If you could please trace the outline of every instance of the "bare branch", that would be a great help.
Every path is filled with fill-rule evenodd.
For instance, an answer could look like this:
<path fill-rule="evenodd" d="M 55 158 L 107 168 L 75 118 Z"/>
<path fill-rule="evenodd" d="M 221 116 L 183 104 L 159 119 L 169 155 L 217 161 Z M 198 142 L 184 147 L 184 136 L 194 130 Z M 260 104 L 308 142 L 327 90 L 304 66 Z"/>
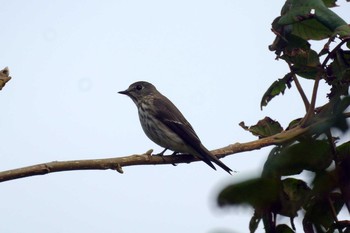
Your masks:
<path fill-rule="evenodd" d="M 0 172 L 0 182 L 12 180 L 31 176 L 42 175 L 55 172 L 78 170 L 105 170 L 109 169 L 118 171 L 119 173 L 123 173 L 122 168 L 127 166 L 144 165 L 176 164 L 183 163 L 191 163 L 199 160 L 191 155 L 186 154 L 167 156 L 159 156 L 151 155 L 152 150 L 148 150 L 146 153 L 138 155 L 138 154 L 123 157 L 100 159 L 83 160 L 61 161 L 55 161 L 6 171 Z M 296 139 L 301 135 L 305 133 L 311 133 L 317 130 L 317 128 L 328 122 L 334 120 L 330 118 L 322 118 L 307 127 L 303 127 L 299 126 L 272 136 L 249 142 L 232 144 L 222 148 L 211 151 L 216 157 L 221 158 L 236 153 L 255 150 L 272 145 L 279 145 Z M 348 114 L 344 116 L 350 116 Z"/>

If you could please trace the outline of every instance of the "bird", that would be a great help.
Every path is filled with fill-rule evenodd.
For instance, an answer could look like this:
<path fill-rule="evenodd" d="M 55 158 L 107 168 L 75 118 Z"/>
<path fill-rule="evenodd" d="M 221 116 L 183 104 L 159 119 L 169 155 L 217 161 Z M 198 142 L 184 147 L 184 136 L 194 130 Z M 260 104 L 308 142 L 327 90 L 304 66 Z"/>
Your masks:
<path fill-rule="evenodd" d="M 215 156 L 204 146 L 191 125 L 176 106 L 165 96 L 160 93 L 153 84 L 145 81 L 139 81 L 130 85 L 126 90 L 117 92 L 123 94 L 131 98 L 136 105 L 138 110 L 139 119 L 143 130 L 147 137 L 160 146 L 165 149 L 157 155 L 163 155 L 167 149 L 174 151 L 174 154 L 181 153 L 187 153 L 192 155 L 203 161 L 212 168 L 216 170 L 214 163 L 230 174 L 233 171 Z"/>

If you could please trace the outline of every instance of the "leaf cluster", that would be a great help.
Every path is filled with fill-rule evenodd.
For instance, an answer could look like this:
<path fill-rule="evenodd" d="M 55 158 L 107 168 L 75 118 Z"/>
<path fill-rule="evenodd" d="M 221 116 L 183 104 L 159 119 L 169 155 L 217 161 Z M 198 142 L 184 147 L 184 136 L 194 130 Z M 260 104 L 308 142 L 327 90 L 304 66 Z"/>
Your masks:
<path fill-rule="evenodd" d="M 306 111 L 305 115 L 291 121 L 289 125 L 284 129 L 278 121 L 266 117 L 253 126 L 246 126 L 243 121 L 240 126 L 245 130 L 260 138 L 270 137 L 297 127 L 306 127 L 319 122 L 317 129 L 276 145 L 272 149 L 264 165 L 261 176 L 225 187 L 219 194 L 217 200 L 220 207 L 244 205 L 250 206 L 255 209 L 249 225 L 250 232 L 255 232 L 261 221 L 266 232 L 295 232 L 294 218 L 301 217 L 303 229 L 306 233 L 323 232 L 350 232 L 350 221 L 340 221 L 337 216 L 343 208 L 350 214 L 350 141 L 346 142 L 342 140 L 349 132 L 347 119 L 350 115 L 347 111 L 350 104 L 349 88 L 350 80 L 350 26 L 341 18 L 330 9 L 336 5 L 336 0 L 287 0 L 282 8 L 281 13 L 272 23 L 272 30 L 276 37 L 269 49 L 275 53 L 277 59 L 287 63 L 289 72 L 272 84 L 263 95 L 261 102 L 261 108 L 265 107 L 274 98 L 292 87 L 293 82 L 302 98 Z M 324 80 L 329 89 L 328 101 L 321 106 L 315 106 L 320 80 Z M 310 101 L 306 96 L 297 78 L 307 79 L 314 81 L 314 87 Z M 312 43 L 316 40 L 325 40 L 324 47 L 319 51 L 312 49 Z M 281 224 L 279 216 L 290 218 L 290 224 Z M 340 138 L 334 135 L 334 129 L 343 132 Z"/>

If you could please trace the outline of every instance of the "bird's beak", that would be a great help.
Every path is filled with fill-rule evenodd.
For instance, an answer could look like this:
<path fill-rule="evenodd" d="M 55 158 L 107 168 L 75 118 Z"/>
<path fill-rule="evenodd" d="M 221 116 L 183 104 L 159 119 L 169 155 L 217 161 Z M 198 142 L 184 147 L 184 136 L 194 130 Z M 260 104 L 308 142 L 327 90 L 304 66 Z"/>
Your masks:
<path fill-rule="evenodd" d="M 125 91 L 120 91 L 117 93 L 127 95 L 129 92 L 129 90 L 123 90 Z"/>

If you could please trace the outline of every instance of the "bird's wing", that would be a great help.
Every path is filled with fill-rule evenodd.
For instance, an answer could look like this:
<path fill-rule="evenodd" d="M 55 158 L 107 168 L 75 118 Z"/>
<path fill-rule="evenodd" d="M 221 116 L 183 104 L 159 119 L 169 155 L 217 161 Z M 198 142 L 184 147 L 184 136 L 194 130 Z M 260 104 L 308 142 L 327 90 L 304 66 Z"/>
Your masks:
<path fill-rule="evenodd" d="M 156 113 L 156 118 L 162 122 L 176 133 L 187 143 L 192 146 L 192 144 L 199 144 L 201 143 L 199 138 L 191 125 L 185 118 L 182 114 L 172 102 L 164 96 L 164 98 L 160 98 L 154 99 L 153 103 L 158 111 Z"/>
<path fill-rule="evenodd" d="M 203 151 L 203 146 L 199 138 L 191 125 L 185 118 L 182 114 L 172 102 L 164 96 L 164 98 L 157 98 L 153 100 L 153 104 L 155 105 L 157 110 L 156 114 L 156 118 L 162 122 L 170 129 L 176 133 L 186 144 L 190 146 L 198 153 L 197 156 L 200 156 L 201 159 L 214 169 L 216 170 L 211 161 L 212 157 L 207 150 Z"/>
<path fill-rule="evenodd" d="M 190 124 L 185 118 L 182 114 L 172 102 L 164 96 L 164 98 L 159 98 L 153 99 L 153 103 L 156 107 L 155 117 L 160 121 L 164 123 L 169 129 L 173 131 L 186 143 L 190 146 L 196 151 L 198 156 L 206 163 L 215 170 L 217 170 L 211 162 L 212 161 L 222 168 L 230 174 L 232 170 L 223 163 L 216 157 L 211 154 L 202 144 L 199 138 Z"/>

